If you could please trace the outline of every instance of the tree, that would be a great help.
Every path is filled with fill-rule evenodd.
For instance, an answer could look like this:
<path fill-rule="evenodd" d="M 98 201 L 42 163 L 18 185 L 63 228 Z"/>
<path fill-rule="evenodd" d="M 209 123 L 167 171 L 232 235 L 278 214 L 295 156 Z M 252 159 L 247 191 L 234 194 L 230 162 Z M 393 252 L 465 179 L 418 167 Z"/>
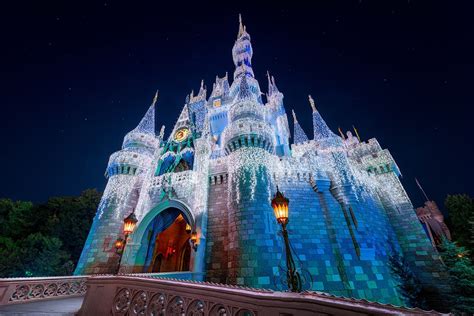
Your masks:
<path fill-rule="evenodd" d="M 101 196 L 99 192 L 90 189 L 82 192 L 80 196 L 50 198 L 46 203 L 34 204 L 30 202 L 18 201 L 14 202 L 8 199 L 0 199 L 0 277 L 40 276 L 59 275 L 71 275 L 78 260 L 86 239 Z"/>
<path fill-rule="evenodd" d="M 424 309 L 428 309 L 426 297 L 426 290 L 419 279 L 416 275 L 410 268 L 403 257 L 400 256 L 397 251 L 393 250 L 389 258 L 389 266 L 392 272 L 399 281 L 398 289 L 400 294 L 404 300 L 406 304 L 410 307 L 418 307 Z"/>
<path fill-rule="evenodd" d="M 23 276 L 21 273 L 22 262 L 21 261 L 21 255 L 19 252 L 20 249 L 17 245 L 11 238 L 7 237 L 0 236 L 0 277 L 14 277 Z"/>
<path fill-rule="evenodd" d="M 448 195 L 445 201 L 445 207 L 447 210 L 449 215 L 448 222 L 450 225 L 453 240 L 457 241 L 459 245 L 468 249 L 472 255 L 474 252 L 474 202 L 472 198 L 465 194 L 458 194 L 456 195 Z"/>
<path fill-rule="evenodd" d="M 43 235 L 40 233 L 34 233 L 29 235 L 20 243 L 21 245 L 22 263 L 23 269 L 28 276 L 40 276 L 61 275 L 65 274 L 63 267 L 68 260 L 70 255 L 65 251 L 61 249 L 62 243 L 58 238 Z"/>
<path fill-rule="evenodd" d="M 440 247 L 440 252 L 442 259 L 448 270 L 450 282 L 452 289 L 450 296 L 453 308 L 453 312 L 458 313 L 467 313 L 471 315 L 474 314 L 474 267 L 468 255 L 469 254 L 465 247 L 457 246 L 456 243 L 450 241 L 444 238 Z"/>

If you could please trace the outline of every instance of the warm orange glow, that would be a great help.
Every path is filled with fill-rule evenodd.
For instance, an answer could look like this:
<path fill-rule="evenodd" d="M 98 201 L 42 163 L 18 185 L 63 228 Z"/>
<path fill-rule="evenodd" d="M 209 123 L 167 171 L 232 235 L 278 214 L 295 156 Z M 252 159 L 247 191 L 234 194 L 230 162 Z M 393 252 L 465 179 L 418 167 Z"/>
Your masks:
<path fill-rule="evenodd" d="M 117 250 L 122 249 L 122 248 L 124 244 L 124 243 L 123 239 L 119 238 L 118 238 L 115 243 L 115 247 Z"/>
<path fill-rule="evenodd" d="M 288 209 L 289 202 L 289 199 L 285 198 L 283 194 L 277 188 L 277 192 L 272 200 L 272 204 L 271 204 L 276 218 L 279 223 L 287 222 L 288 220 L 289 207 Z"/>
<path fill-rule="evenodd" d="M 185 128 L 180 128 L 175 134 L 174 139 L 178 142 L 184 141 L 188 136 L 190 132 L 189 129 Z"/>
<path fill-rule="evenodd" d="M 186 223 L 185 231 L 189 234 L 189 232 L 190 234 L 192 229 L 190 224 Z"/>
<path fill-rule="evenodd" d="M 132 233 L 133 232 L 138 221 L 133 211 L 128 217 L 124 219 L 124 229 L 123 227 L 124 234 L 128 235 Z"/>
<path fill-rule="evenodd" d="M 198 243 L 197 242 L 197 233 L 195 232 L 193 232 L 191 236 L 191 242 L 194 244 Z"/>
<path fill-rule="evenodd" d="M 274 205 L 274 208 L 273 206 L 275 216 L 279 222 L 284 221 L 286 221 L 288 218 L 288 205 L 286 204 L 280 204 L 278 205 Z"/>

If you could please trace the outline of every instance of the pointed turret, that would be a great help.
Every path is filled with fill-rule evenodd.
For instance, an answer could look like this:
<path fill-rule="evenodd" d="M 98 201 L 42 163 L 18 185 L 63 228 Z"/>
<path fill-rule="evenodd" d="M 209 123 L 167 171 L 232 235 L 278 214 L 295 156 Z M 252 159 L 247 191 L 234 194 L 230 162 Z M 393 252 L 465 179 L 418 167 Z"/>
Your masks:
<path fill-rule="evenodd" d="M 246 31 L 246 29 L 242 22 L 241 14 L 239 16 L 239 30 L 237 38 L 232 51 L 234 64 L 236 68 L 234 72 L 234 80 L 241 77 L 242 75 L 246 75 L 254 77 L 254 74 L 252 69 L 251 62 L 253 52 L 250 40 L 250 35 Z"/>
<path fill-rule="evenodd" d="M 294 144 L 300 144 L 308 141 L 309 140 L 306 134 L 298 122 L 294 110 L 292 110 L 292 114 L 294 119 Z"/>
<path fill-rule="evenodd" d="M 187 99 L 187 103 L 193 103 L 201 101 L 205 101 L 206 99 L 207 94 L 207 90 L 204 85 L 204 80 L 201 80 L 200 88 L 198 93 L 195 97 L 194 94 L 194 90 L 192 90 L 188 101 Z"/>
<path fill-rule="evenodd" d="M 273 76 L 270 76 L 269 72 L 267 70 L 268 88 L 268 92 L 267 96 L 270 97 L 271 97 L 275 94 L 280 92 L 279 91 L 275 83 L 275 80 Z"/>
<path fill-rule="evenodd" d="M 237 37 L 237 39 L 241 37 L 245 31 L 245 26 L 244 28 L 242 21 L 242 17 L 240 13 L 239 16 L 239 29 Z"/>
<path fill-rule="evenodd" d="M 338 138 L 330 129 L 320 114 L 317 110 L 313 99 L 310 94 L 308 97 L 313 113 L 313 122 L 314 140 L 318 141 L 319 140 L 323 140 L 329 138 L 334 138 L 334 137 Z"/>
<path fill-rule="evenodd" d="M 160 129 L 160 131 L 159 136 L 161 140 L 163 140 L 165 131 L 165 125 L 162 125 Z"/>
<path fill-rule="evenodd" d="M 137 126 L 125 136 L 123 144 L 123 148 L 130 147 L 143 147 L 154 148 L 157 142 L 155 132 L 155 105 L 158 99 L 158 90 L 153 99 L 152 103 L 143 117 Z"/>
<path fill-rule="evenodd" d="M 213 85 L 213 89 L 211 93 L 210 99 L 218 97 L 225 97 L 228 95 L 229 91 L 228 75 L 226 71 L 225 77 L 219 78 L 217 75 L 216 78 L 215 82 Z"/>
<path fill-rule="evenodd" d="M 158 91 L 157 91 L 149 108 L 140 122 L 134 130 L 141 133 L 145 133 L 155 135 L 155 105 L 158 99 Z"/>

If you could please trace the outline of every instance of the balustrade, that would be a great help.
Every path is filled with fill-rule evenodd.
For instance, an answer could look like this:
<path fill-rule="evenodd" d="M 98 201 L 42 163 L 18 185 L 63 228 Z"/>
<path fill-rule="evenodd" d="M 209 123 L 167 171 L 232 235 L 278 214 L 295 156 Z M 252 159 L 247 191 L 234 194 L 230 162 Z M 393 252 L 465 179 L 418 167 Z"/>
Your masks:
<path fill-rule="evenodd" d="M 60 298 L 85 295 L 87 289 L 85 284 L 87 276 L 67 276 L 65 277 L 44 277 L 22 278 L 14 278 L 0 279 L 0 305 L 19 303 L 36 300 Z"/>

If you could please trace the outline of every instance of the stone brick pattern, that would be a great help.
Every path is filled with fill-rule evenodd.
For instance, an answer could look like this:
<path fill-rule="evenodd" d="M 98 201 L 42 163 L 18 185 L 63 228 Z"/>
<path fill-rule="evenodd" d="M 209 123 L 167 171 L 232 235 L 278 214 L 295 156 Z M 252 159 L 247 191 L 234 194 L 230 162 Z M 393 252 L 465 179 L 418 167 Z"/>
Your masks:
<path fill-rule="evenodd" d="M 221 173 L 210 177 L 209 180 L 210 184 L 208 206 L 207 242 L 206 257 L 206 265 L 207 279 L 212 282 L 221 283 L 226 283 L 228 279 L 228 247 L 229 243 L 228 238 L 228 211 L 227 207 L 228 201 L 228 174 Z"/>

